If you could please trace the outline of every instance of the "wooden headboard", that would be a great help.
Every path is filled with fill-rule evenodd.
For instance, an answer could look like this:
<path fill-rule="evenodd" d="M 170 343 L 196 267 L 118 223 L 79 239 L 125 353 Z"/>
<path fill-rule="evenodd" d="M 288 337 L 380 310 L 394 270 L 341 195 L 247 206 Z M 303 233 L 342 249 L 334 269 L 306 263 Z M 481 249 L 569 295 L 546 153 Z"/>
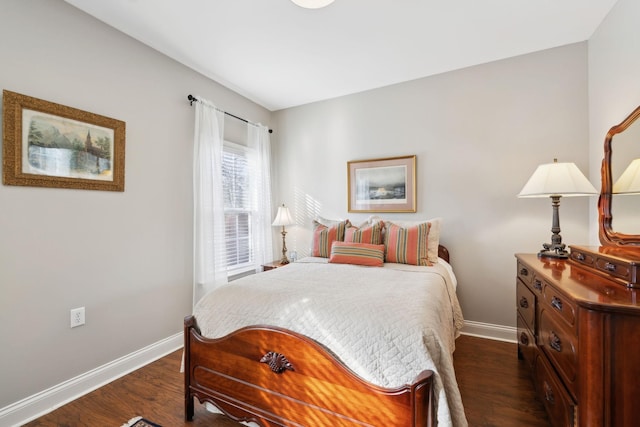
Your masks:
<path fill-rule="evenodd" d="M 448 249 L 442 245 L 439 245 L 438 248 L 438 257 L 439 257 L 450 263 L 450 255 Z"/>

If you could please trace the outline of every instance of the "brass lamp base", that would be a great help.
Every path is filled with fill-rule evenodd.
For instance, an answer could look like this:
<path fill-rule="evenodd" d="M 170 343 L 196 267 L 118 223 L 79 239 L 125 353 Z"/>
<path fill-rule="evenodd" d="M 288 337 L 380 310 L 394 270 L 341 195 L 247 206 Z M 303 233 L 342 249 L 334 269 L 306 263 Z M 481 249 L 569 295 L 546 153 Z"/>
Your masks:
<path fill-rule="evenodd" d="M 286 233 L 285 228 L 286 227 L 282 226 L 282 232 L 281 230 L 282 238 L 282 257 L 280 261 L 280 264 L 284 265 L 290 263 L 290 262 L 286 255 L 287 251 L 287 249 L 285 239 Z"/>

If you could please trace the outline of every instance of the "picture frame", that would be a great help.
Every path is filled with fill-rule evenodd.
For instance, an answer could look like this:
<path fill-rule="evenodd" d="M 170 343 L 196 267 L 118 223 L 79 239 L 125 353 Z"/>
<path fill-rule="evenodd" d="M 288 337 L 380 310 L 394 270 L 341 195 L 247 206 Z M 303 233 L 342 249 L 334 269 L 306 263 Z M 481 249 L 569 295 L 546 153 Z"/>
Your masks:
<path fill-rule="evenodd" d="M 113 191 L 124 191 L 125 155 L 125 122 L 85 111 L 6 90 L 3 90 L 3 184 L 8 185 Z"/>
<path fill-rule="evenodd" d="M 347 162 L 348 190 L 348 212 L 416 212 L 416 155 L 408 156 L 352 161 Z"/>

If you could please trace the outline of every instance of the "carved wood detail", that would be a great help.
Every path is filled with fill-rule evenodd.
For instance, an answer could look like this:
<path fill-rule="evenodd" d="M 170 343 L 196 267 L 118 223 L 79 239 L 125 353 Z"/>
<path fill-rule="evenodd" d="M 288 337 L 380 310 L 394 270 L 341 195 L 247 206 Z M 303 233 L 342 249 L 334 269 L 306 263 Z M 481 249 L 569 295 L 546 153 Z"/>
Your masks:
<path fill-rule="evenodd" d="M 269 351 L 260 359 L 260 363 L 266 363 L 274 373 L 281 373 L 286 370 L 295 371 L 294 367 L 284 355 L 273 351 Z"/>

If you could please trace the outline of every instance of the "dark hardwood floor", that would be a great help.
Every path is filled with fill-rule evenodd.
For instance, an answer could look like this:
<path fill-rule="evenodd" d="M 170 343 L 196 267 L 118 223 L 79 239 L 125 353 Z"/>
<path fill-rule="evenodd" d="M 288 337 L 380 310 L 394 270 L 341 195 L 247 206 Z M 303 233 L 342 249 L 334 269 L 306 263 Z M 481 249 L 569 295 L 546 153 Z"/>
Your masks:
<path fill-rule="evenodd" d="M 517 360 L 517 344 L 496 341 L 467 336 L 457 338 L 454 359 L 456 374 L 469 426 L 546 427 L 550 426 L 543 404 L 537 399 L 529 371 L 524 366 L 525 361 Z"/>
<path fill-rule="evenodd" d="M 185 422 L 183 416 L 183 379 L 179 369 L 181 361 L 181 351 L 177 351 L 76 400 L 25 425 L 31 427 L 120 426 L 134 416 L 142 416 L 165 427 L 200 426 L 230 427 L 239 425 L 224 416 L 209 413 L 197 403 L 194 422 Z M 454 358 L 455 368 L 469 426 L 513 426 L 550 427 L 542 403 L 535 398 L 532 383 L 522 361 L 517 360 L 516 344 L 507 343 L 466 336 L 462 336 L 457 340 Z"/>

